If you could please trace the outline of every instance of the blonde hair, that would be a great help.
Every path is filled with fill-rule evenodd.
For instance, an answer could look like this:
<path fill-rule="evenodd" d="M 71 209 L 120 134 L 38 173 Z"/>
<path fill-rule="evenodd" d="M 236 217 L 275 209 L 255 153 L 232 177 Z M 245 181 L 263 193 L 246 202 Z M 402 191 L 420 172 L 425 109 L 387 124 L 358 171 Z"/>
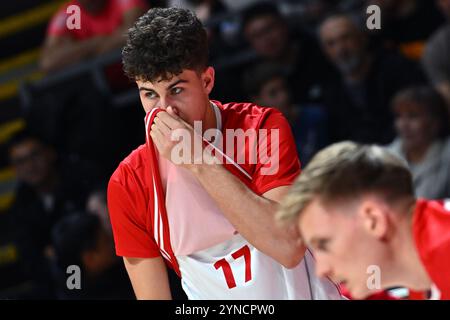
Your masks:
<path fill-rule="evenodd" d="M 281 203 L 281 206 L 276 219 L 283 221 L 290 221 L 297 218 L 313 199 L 318 198 L 325 203 L 350 200 L 369 192 L 377 193 L 389 203 L 393 203 L 406 197 L 413 197 L 413 189 L 412 178 L 405 162 L 381 146 L 359 144 L 352 142 L 346 141 L 331 145 L 318 153 L 305 168 Z"/>

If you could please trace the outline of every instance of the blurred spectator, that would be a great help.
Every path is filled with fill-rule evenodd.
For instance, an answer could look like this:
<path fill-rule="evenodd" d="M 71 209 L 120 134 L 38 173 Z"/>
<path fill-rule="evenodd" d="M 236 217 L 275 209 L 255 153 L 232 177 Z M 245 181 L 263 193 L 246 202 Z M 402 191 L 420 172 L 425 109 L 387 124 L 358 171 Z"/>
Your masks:
<path fill-rule="evenodd" d="M 277 5 L 266 2 L 261 2 L 248 7 L 243 13 L 242 22 L 242 28 L 245 38 L 259 57 L 271 62 L 278 63 L 286 70 L 288 78 L 288 82 L 291 87 L 295 100 L 302 103 L 316 101 L 320 100 L 322 92 L 322 84 L 330 75 L 331 69 L 326 60 L 321 53 L 316 41 L 303 32 L 291 30 L 289 30 L 284 18 L 278 10 Z"/>
<path fill-rule="evenodd" d="M 393 118 L 389 107 L 389 103 L 393 95 L 402 88 L 423 81 L 423 76 L 418 67 L 398 54 L 381 50 L 369 51 L 367 35 L 362 32 L 349 16 L 339 14 L 326 18 L 320 28 L 320 36 L 323 49 L 341 75 L 328 83 L 324 100 L 330 114 L 330 136 L 333 141 L 338 141 L 347 139 L 367 143 L 388 143 L 394 138 Z"/>
<path fill-rule="evenodd" d="M 68 65 L 78 62 L 84 59 L 96 56 L 114 49 L 119 48 L 125 43 L 125 33 L 138 17 L 144 13 L 147 8 L 147 3 L 143 0 L 71 0 L 58 11 L 52 19 L 47 30 L 47 35 L 42 52 L 40 64 L 42 69 L 47 72 L 56 70 Z M 79 8 L 80 16 L 78 20 L 80 24 L 79 28 L 75 28 L 69 23 L 74 23 L 73 11 L 68 11 L 68 7 L 76 5 Z"/>
<path fill-rule="evenodd" d="M 14 136 L 9 142 L 7 147 L 9 159 L 15 171 L 17 183 L 15 199 L 9 212 L 1 217 L 0 225 L 2 228 L 0 240 L 1 251 L 6 250 L 7 256 L 5 267 L 0 274 L 5 277 L 5 281 L 1 281 L 0 292 L 5 285 L 10 289 L 0 295 L 6 298 L 48 298 L 52 297 L 51 275 L 48 257 L 52 254 L 50 236 L 53 225 L 66 213 L 83 205 L 86 185 L 82 175 L 78 175 L 74 169 L 63 170 L 63 166 L 54 149 L 35 136 L 26 131 L 22 131 Z M 83 171 L 88 177 L 93 175 Z"/>
<path fill-rule="evenodd" d="M 210 60 L 213 61 L 222 58 L 228 54 L 229 54 L 236 41 L 237 35 L 239 29 L 238 22 L 235 15 L 226 15 L 229 9 L 221 0 L 172 0 L 168 2 L 170 7 L 182 7 L 194 11 L 207 30 L 209 45 Z"/>
<path fill-rule="evenodd" d="M 245 8 L 254 3 L 262 1 L 260 0 L 222 0 L 227 7 L 234 11 L 241 11 Z"/>
<path fill-rule="evenodd" d="M 109 214 L 107 204 L 107 189 L 106 185 L 99 185 L 91 191 L 88 197 L 86 205 L 86 210 L 91 213 L 97 216 L 100 220 L 102 224 L 103 229 L 112 235 L 112 229 L 109 217 Z"/>
<path fill-rule="evenodd" d="M 437 90 L 445 97 L 450 111 L 450 30 L 449 22 L 450 16 L 450 0 L 436 0 L 443 13 L 447 18 L 447 23 L 434 34 L 427 43 L 426 46 L 423 58 L 423 64 L 428 77 Z"/>
<path fill-rule="evenodd" d="M 310 34 L 315 34 L 319 23 L 322 21 L 324 17 L 339 9 L 339 4 L 347 1 L 325 0 L 286 0 L 281 2 L 280 7 L 281 12 L 290 19 L 290 22 L 295 26 L 299 26 Z"/>
<path fill-rule="evenodd" d="M 57 156 L 55 149 L 27 131 L 22 131 L 12 138 L 8 147 L 10 161 L 15 171 L 18 183 L 15 201 L 11 209 L 15 217 L 17 223 L 28 229 L 27 235 L 42 252 L 50 243 L 50 231 L 54 224 L 64 215 L 74 210 L 83 208 L 86 196 L 86 191 L 91 181 L 95 178 L 94 169 L 78 161 L 67 160 Z"/>
<path fill-rule="evenodd" d="M 210 18 L 227 10 L 226 6 L 225 6 L 221 0 L 169 0 L 168 3 L 169 7 L 180 7 L 192 10 L 200 20 L 203 23 L 207 22 Z"/>
<path fill-rule="evenodd" d="M 54 297 L 51 279 L 50 266 L 42 248 L 38 243 L 35 243 L 33 238 L 29 236 L 28 232 L 32 226 L 26 225 L 26 221 L 22 221 L 10 211 L 0 213 L 0 300 L 7 299 L 52 299 Z"/>
<path fill-rule="evenodd" d="M 23 116 L 26 121 L 28 129 L 56 148 L 57 152 L 71 158 L 80 158 L 96 165 L 96 173 L 105 177 L 110 175 L 116 165 L 115 160 L 119 159 L 126 140 L 126 153 L 129 149 L 128 143 L 136 141 L 136 132 L 139 126 L 129 127 L 127 120 L 128 114 L 136 114 L 142 118 L 142 110 L 135 108 L 115 108 L 113 101 L 115 96 L 104 94 L 94 80 L 92 73 L 83 68 L 86 72 L 76 73 L 68 76 L 67 73 L 54 82 L 55 78 L 43 81 L 35 87 L 30 87 L 26 93 L 28 102 L 23 103 Z M 128 81 L 121 70 L 122 78 Z M 138 138 L 141 138 L 142 134 L 140 130 Z M 130 105 L 135 106 L 135 100 Z"/>
<path fill-rule="evenodd" d="M 281 68 L 277 65 L 269 63 L 261 63 L 248 70 L 244 77 L 244 87 L 250 100 L 258 105 L 277 108 L 283 113 L 290 123 L 302 165 L 306 164 L 316 151 L 322 148 L 327 144 L 326 120 L 326 114 L 321 106 L 317 105 L 305 104 L 297 105 L 292 100 L 292 95 L 289 88 L 286 75 Z"/>
<path fill-rule="evenodd" d="M 450 197 L 450 140 L 449 136 L 450 124 L 449 115 L 442 97 L 434 90 L 428 87 L 412 87 L 399 92 L 395 97 L 392 105 L 396 115 L 395 125 L 398 136 L 389 148 L 407 161 L 412 173 L 416 196 L 431 199 L 440 199 Z"/>
<path fill-rule="evenodd" d="M 71 214 L 60 221 L 54 228 L 52 234 L 52 238 L 55 251 L 56 270 L 55 270 L 58 286 L 58 292 L 59 298 L 66 299 L 133 299 L 134 296 L 131 284 L 127 276 L 124 266 L 119 258 L 114 254 L 113 242 L 111 234 L 104 229 L 98 216 L 83 212 Z M 67 268 L 73 264 L 79 267 L 81 271 L 80 278 L 81 289 L 69 289 L 66 284 L 68 275 L 66 272 Z"/>
<path fill-rule="evenodd" d="M 450 1 L 448 0 L 435 0 L 437 4 L 437 5 L 441 11 L 444 16 L 448 19 L 450 16 Z"/>
<path fill-rule="evenodd" d="M 107 188 L 105 184 L 100 184 L 92 190 L 88 198 L 86 206 L 87 211 L 92 214 L 98 217 L 102 225 L 102 229 L 112 237 L 112 229 L 107 206 Z M 170 269 L 168 270 L 169 282 L 172 294 L 172 298 L 175 300 L 183 300 L 187 299 L 187 298 L 182 288 L 180 279 L 173 270 Z"/>
<path fill-rule="evenodd" d="M 427 0 L 367 0 L 364 9 L 363 15 L 367 18 L 366 10 L 367 6 L 374 4 L 379 6 L 381 10 L 381 29 L 368 31 L 374 36 L 375 41 L 379 41 L 385 48 L 392 49 L 397 49 L 406 57 L 413 60 L 419 60 L 423 53 L 425 42 L 434 31 L 444 22 L 444 18 L 435 5 L 433 1 Z"/>

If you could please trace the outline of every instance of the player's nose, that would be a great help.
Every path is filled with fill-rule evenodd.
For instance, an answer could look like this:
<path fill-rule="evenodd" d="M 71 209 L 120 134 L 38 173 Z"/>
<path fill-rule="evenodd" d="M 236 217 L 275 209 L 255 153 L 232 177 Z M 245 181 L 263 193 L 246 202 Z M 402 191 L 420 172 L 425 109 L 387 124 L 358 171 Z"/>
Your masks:
<path fill-rule="evenodd" d="M 167 108 L 167 107 L 175 105 L 173 103 L 173 99 L 172 99 L 169 97 L 161 97 L 158 102 L 157 107 L 166 110 Z"/>

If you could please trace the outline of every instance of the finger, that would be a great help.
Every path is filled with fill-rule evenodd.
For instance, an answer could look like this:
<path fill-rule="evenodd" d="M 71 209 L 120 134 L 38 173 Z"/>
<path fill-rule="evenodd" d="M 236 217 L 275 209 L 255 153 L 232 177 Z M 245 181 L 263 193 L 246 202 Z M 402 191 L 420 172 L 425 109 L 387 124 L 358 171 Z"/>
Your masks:
<path fill-rule="evenodd" d="M 156 118 L 154 119 L 154 123 L 153 125 L 164 135 L 168 137 L 170 137 L 171 131 L 171 129 L 162 121 L 158 118 Z"/>
<path fill-rule="evenodd" d="M 193 127 L 190 125 L 192 124 L 190 124 L 180 117 L 179 116 L 179 121 L 185 125 L 187 127 L 193 130 Z"/>
<path fill-rule="evenodd" d="M 182 127 L 182 123 L 180 120 L 180 118 L 176 119 L 173 117 L 167 112 L 159 112 L 156 117 L 159 119 L 171 129 L 179 128 Z"/>
<path fill-rule="evenodd" d="M 160 141 L 156 131 L 151 131 L 150 134 L 151 137 L 153 142 L 156 146 L 158 150 L 162 150 L 162 145 Z"/>
<path fill-rule="evenodd" d="M 167 109 L 167 111 L 174 119 L 178 120 L 188 127 L 189 128 L 193 129 L 193 127 L 187 122 L 182 118 L 179 116 L 179 112 L 177 108 L 175 107 L 169 106 Z"/>
<path fill-rule="evenodd" d="M 154 132 L 160 141 L 162 143 L 168 139 L 161 130 L 156 124 L 153 124 L 151 128 L 151 131 Z"/>

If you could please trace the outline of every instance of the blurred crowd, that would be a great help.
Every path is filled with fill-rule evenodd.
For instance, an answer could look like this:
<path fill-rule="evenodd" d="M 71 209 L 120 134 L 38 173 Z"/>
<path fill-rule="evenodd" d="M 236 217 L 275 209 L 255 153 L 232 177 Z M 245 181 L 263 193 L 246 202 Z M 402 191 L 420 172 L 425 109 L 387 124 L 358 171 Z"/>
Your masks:
<path fill-rule="evenodd" d="M 336 141 L 348 140 L 384 145 L 403 158 L 411 169 L 417 196 L 432 199 L 450 197 L 450 7 L 450 0 L 286 0 L 282 1 L 192 0 L 149 1 L 143 0 L 71 0 L 58 11 L 49 22 L 40 60 L 40 68 L 54 79 L 65 72 L 64 85 L 54 84 L 46 88 L 45 100 L 38 95 L 32 106 L 23 110 L 28 128 L 11 137 L 7 147 L 9 162 L 15 171 L 17 182 L 15 201 L 11 208 L 0 216 L 0 298 L 111 299 L 133 299 L 134 295 L 121 259 L 115 256 L 106 200 L 106 186 L 109 177 L 122 158 L 144 141 L 143 113 L 136 90 L 132 97 L 113 109 L 115 95 L 133 90 L 133 84 L 122 74 L 120 59 L 111 62 L 103 69 L 109 90 L 102 90 L 91 84 L 91 78 L 70 78 L 66 71 L 119 50 L 125 42 L 124 33 L 143 12 L 154 6 L 182 6 L 194 10 L 207 29 L 210 42 L 210 62 L 216 69 L 216 83 L 211 98 L 224 102 L 245 101 L 278 108 L 290 122 L 303 167 L 318 150 Z M 366 9 L 373 3 L 381 8 L 381 29 L 368 30 Z M 80 266 L 82 290 L 69 290 L 67 284 L 69 265 Z M 80 28 L 70 29 L 66 23 L 70 15 L 66 9 L 75 3 L 81 8 Z M 174 298 L 185 298 L 175 275 L 170 273 Z"/>

